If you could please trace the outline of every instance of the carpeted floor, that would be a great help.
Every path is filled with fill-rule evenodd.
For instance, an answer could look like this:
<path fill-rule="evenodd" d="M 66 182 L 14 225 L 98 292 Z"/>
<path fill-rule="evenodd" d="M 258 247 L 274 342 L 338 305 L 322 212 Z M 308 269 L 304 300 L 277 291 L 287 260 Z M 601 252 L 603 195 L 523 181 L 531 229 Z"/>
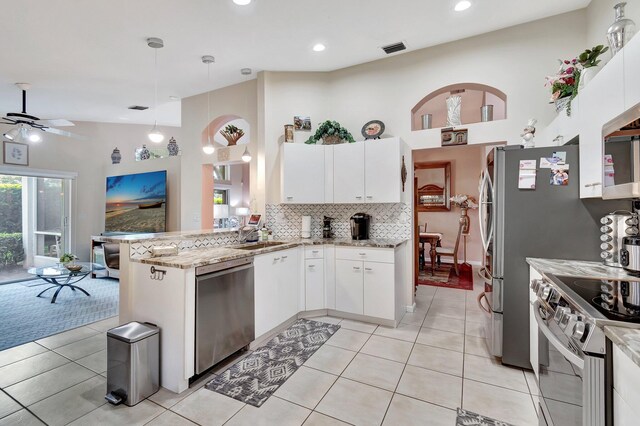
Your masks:
<path fill-rule="evenodd" d="M 473 290 L 473 273 L 472 266 L 467 264 L 460 264 L 459 269 L 460 275 L 456 276 L 452 264 L 442 264 L 436 268 L 434 275 L 431 275 L 431 269 L 428 264 L 425 269 L 419 272 L 418 281 L 418 285 L 427 285 L 468 290 Z"/>
<path fill-rule="evenodd" d="M 52 335 L 64 331 L 114 316 L 118 314 L 119 292 L 119 281 L 112 279 L 93 279 L 87 278 L 76 284 L 91 294 L 90 298 L 78 291 L 74 292 L 68 288 L 64 288 L 59 294 L 55 304 L 50 303 L 55 289 L 50 290 L 41 297 L 36 297 L 38 293 L 51 285 L 40 280 L 35 280 L 12 284 L 0 285 L 0 351 L 5 349 Z"/>

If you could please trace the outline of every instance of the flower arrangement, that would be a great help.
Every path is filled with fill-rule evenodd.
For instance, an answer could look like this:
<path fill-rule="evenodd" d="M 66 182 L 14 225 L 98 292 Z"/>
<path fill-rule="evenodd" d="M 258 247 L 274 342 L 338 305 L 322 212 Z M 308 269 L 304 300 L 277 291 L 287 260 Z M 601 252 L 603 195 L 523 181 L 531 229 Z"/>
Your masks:
<path fill-rule="evenodd" d="M 577 89 L 580 76 L 580 71 L 577 65 L 579 61 L 575 58 L 571 60 L 560 60 L 560 67 L 555 75 L 546 77 L 546 85 L 551 87 L 551 94 L 550 102 L 554 102 L 560 99 L 566 98 L 570 98 L 567 108 L 567 114 L 570 115 L 570 102 L 577 94 Z"/>
<path fill-rule="evenodd" d="M 65 263 L 71 263 L 75 261 L 78 257 L 75 255 L 71 253 L 64 253 L 60 258 L 60 262 L 64 264 Z"/>
<path fill-rule="evenodd" d="M 322 138 L 325 144 L 334 144 L 344 140 L 350 143 L 356 142 L 350 132 L 344 128 L 336 121 L 328 120 L 320 124 L 314 135 L 313 135 L 304 143 L 309 144 L 316 144 Z"/>
<path fill-rule="evenodd" d="M 474 209 L 478 208 L 478 204 L 476 203 L 474 198 L 467 195 L 461 194 L 451 196 L 450 200 L 454 205 L 463 209 Z"/>
<path fill-rule="evenodd" d="M 220 130 L 220 134 L 222 134 L 228 142 L 229 146 L 233 146 L 237 144 L 237 142 L 244 134 L 243 130 L 229 123 L 224 129 Z"/>

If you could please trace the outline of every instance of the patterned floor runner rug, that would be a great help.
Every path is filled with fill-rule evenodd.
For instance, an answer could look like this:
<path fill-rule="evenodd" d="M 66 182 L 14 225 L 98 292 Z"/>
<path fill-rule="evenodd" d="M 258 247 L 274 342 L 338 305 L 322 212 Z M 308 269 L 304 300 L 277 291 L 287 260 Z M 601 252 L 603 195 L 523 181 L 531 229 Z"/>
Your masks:
<path fill-rule="evenodd" d="M 338 330 L 341 326 L 304 319 L 299 319 L 287 329 L 272 339 L 267 343 L 233 365 L 205 385 L 206 389 L 225 395 L 248 404 L 259 407 L 309 358 Z"/>
<path fill-rule="evenodd" d="M 504 422 L 480 415 L 476 413 L 458 408 L 457 415 L 456 426 L 514 426 L 509 423 Z"/>

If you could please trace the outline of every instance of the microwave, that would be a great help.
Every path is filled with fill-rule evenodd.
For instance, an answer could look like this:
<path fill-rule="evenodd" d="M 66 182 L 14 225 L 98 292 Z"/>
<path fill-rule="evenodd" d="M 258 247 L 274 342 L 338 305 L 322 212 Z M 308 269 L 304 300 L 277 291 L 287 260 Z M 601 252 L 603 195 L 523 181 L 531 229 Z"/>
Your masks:
<path fill-rule="evenodd" d="M 603 133 L 604 169 L 603 184 L 603 199 L 617 199 L 640 198 L 640 103 L 604 126 Z"/>

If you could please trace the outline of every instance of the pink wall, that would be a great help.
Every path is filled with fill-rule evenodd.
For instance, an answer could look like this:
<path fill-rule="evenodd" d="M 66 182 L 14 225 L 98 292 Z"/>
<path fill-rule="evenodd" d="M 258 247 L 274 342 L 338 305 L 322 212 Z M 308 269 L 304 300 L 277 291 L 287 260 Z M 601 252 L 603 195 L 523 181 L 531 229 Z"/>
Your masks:
<path fill-rule="evenodd" d="M 413 151 L 413 162 L 442 161 L 451 161 L 451 195 L 464 194 L 474 197 L 478 202 L 478 188 L 481 169 L 485 156 L 485 148 L 482 144 L 474 146 L 461 146 L 419 150 Z M 444 233 L 442 246 L 454 248 L 460 214 L 460 209 L 453 206 L 450 212 L 419 212 L 418 217 L 418 223 L 423 231 L 424 223 L 428 222 L 428 231 Z M 478 209 L 469 211 L 470 223 L 470 233 L 467 239 L 467 262 L 481 262 L 483 251 L 478 226 Z M 463 238 L 461 237 L 459 252 L 459 260 L 463 262 Z M 418 187 L 428 183 L 420 181 L 422 177 L 418 175 Z"/>

